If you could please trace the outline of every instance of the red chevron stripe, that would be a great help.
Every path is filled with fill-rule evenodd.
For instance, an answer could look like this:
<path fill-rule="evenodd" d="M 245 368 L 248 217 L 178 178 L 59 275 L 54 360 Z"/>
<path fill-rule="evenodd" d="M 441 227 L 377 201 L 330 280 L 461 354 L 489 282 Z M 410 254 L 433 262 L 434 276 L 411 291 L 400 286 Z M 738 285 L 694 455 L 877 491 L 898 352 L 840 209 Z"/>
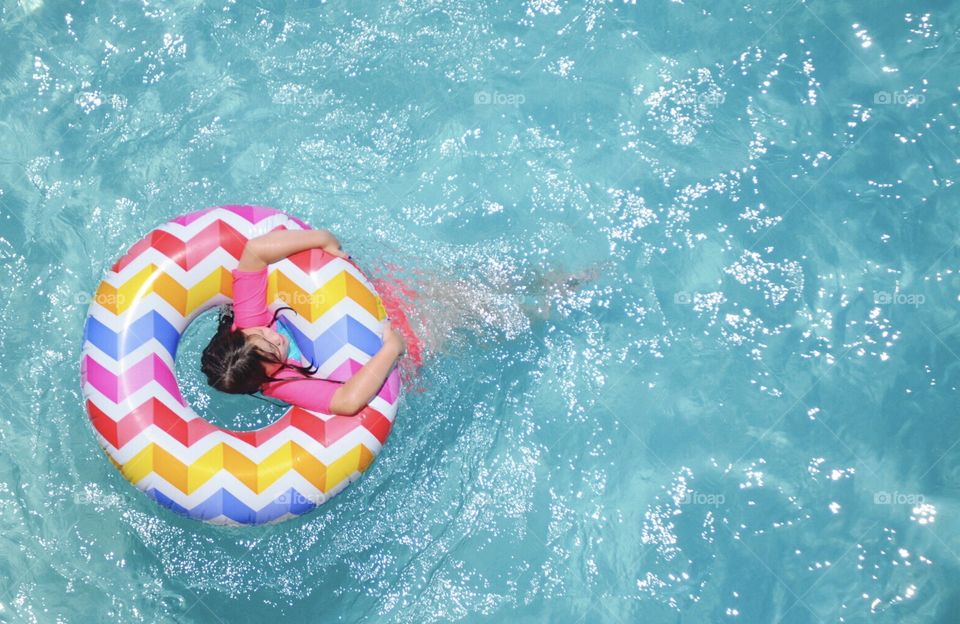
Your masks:
<path fill-rule="evenodd" d="M 308 274 L 321 268 L 337 257 L 318 248 L 306 250 L 290 256 L 288 258 L 292 263 L 300 268 L 304 273 Z"/>
<path fill-rule="evenodd" d="M 369 431 L 384 445 L 393 423 L 380 412 L 368 405 L 355 417 L 361 419 L 364 427 Z"/>
<path fill-rule="evenodd" d="M 120 448 L 151 425 L 155 425 L 185 446 L 189 446 L 209 434 L 220 429 L 201 418 L 186 421 L 156 398 L 152 398 L 136 408 L 118 421 L 113 420 L 88 400 L 87 405 L 92 423 L 99 433 L 116 448 Z"/>
<path fill-rule="evenodd" d="M 291 424 L 328 447 L 361 425 L 369 431 L 383 444 L 392 423 L 380 412 L 368 406 L 355 416 L 337 416 L 325 421 L 298 407 L 294 407 L 289 414 Z M 266 432 L 270 427 L 260 430 Z"/>
<path fill-rule="evenodd" d="M 255 447 L 259 447 L 290 426 L 295 427 L 327 447 L 362 425 L 383 444 L 393 424 L 382 414 L 369 406 L 354 417 L 336 416 L 326 421 L 305 410 L 293 407 L 276 422 L 259 430 L 239 432 L 220 428 L 201 418 L 186 421 L 157 398 L 151 398 L 116 422 L 88 400 L 87 407 L 93 427 L 115 448 L 121 448 L 151 425 L 158 427 L 186 447 L 191 446 L 213 432 L 220 431 Z"/>
<path fill-rule="evenodd" d="M 119 272 L 145 251 L 152 247 L 172 260 L 185 270 L 190 270 L 218 248 L 222 247 L 234 257 L 239 259 L 247 239 L 230 225 L 222 220 L 216 220 L 185 242 L 171 233 L 159 230 L 152 231 L 143 239 L 137 242 L 110 270 Z"/>

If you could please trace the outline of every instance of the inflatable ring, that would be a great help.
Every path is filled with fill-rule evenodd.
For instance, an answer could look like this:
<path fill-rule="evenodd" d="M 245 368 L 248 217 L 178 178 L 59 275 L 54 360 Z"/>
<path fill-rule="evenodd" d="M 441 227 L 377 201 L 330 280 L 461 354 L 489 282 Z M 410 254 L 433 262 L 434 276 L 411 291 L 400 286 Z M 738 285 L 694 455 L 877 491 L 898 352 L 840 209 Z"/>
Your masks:
<path fill-rule="evenodd" d="M 87 410 L 99 444 L 126 479 L 161 504 L 186 516 L 216 524 L 249 525 L 278 522 L 310 511 L 344 489 L 369 467 L 390 434 L 398 403 L 401 382 L 396 366 L 379 392 L 360 413 L 352 417 L 321 414 L 291 406 L 278 421 L 256 431 L 234 431 L 219 427 L 198 416 L 182 397 L 175 374 L 175 358 L 180 339 L 191 322 L 207 310 L 232 300 L 232 275 L 247 240 L 276 229 L 310 229 L 304 222 L 266 207 L 231 205 L 211 208 L 182 216 L 156 229 L 135 245 L 110 269 L 95 293 L 85 324 L 80 376 Z M 367 277 L 351 262 L 313 248 L 269 266 L 268 304 L 271 312 L 285 305 L 297 311 L 280 313 L 304 355 L 320 364 L 317 376 L 344 382 L 379 349 L 387 312 Z"/>

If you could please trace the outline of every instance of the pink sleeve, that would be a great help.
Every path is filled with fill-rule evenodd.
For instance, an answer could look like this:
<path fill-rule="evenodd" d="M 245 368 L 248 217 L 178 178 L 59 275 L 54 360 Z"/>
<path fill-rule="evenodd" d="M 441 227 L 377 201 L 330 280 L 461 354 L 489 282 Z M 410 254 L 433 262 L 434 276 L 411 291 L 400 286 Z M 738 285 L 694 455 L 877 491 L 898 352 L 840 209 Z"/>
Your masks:
<path fill-rule="evenodd" d="M 232 271 L 234 321 L 232 330 L 252 327 L 267 326 L 273 318 L 267 307 L 267 267 L 257 271 L 242 271 L 236 269 Z"/>
<path fill-rule="evenodd" d="M 328 380 L 303 377 L 290 371 L 284 370 L 279 373 L 279 377 L 291 377 L 294 381 L 272 382 L 265 383 L 262 389 L 264 395 L 276 398 L 305 409 L 330 414 L 330 405 L 334 392 L 344 384 Z"/>

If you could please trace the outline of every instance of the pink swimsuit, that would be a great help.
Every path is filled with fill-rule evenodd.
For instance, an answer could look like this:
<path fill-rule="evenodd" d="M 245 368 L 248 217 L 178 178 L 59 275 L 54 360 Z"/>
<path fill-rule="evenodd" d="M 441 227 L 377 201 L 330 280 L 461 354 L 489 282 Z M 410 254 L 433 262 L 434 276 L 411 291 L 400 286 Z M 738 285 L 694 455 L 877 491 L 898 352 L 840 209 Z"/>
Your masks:
<path fill-rule="evenodd" d="M 284 379 L 289 378 L 297 381 L 269 382 L 260 388 L 263 394 L 309 410 L 330 413 L 330 402 L 334 393 L 342 384 L 338 382 L 307 377 L 295 370 L 282 369 L 273 376 Z M 232 329 L 267 326 L 273 317 L 266 305 L 268 272 L 266 268 L 257 271 L 233 270 L 234 323 Z M 422 362 L 422 349 L 419 338 L 413 330 L 404 309 L 400 292 L 414 299 L 418 295 L 396 279 L 374 279 L 373 283 L 387 311 L 398 330 L 406 338 L 408 353 L 414 367 L 418 368 Z M 290 359 L 289 363 L 300 365 L 301 362 Z"/>
<path fill-rule="evenodd" d="M 282 379 L 290 378 L 296 381 L 266 382 L 261 389 L 263 394 L 309 410 L 330 413 L 330 403 L 335 391 L 343 385 L 338 382 L 307 377 L 295 370 L 281 369 L 273 375 Z M 257 271 L 233 270 L 234 323 L 232 330 L 268 326 L 273 317 L 266 305 L 267 283 L 267 267 Z M 288 363 L 300 365 L 299 361 L 287 360 Z"/>

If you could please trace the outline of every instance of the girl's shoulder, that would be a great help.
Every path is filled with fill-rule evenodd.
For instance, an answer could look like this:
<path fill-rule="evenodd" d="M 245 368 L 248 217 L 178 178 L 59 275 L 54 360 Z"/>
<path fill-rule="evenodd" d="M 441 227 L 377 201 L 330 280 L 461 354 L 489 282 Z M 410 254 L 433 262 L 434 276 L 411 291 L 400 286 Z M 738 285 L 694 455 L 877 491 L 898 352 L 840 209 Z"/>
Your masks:
<path fill-rule="evenodd" d="M 310 377 L 304 374 L 299 370 L 291 368 L 282 368 L 274 373 L 273 376 L 279 379 L 309 379 Z M 301 366 L 302 364 L 300 361 L 292 359 L 287 359 L 286 364 L 293 366 Z M 272 383 L 268 381 L 265 385 Z"/>
<path fill-rule="evenodd" d="M 267 308 L 267 268 L 255 271 L 242 271 L 235 268 L 232 272 L 232 278 L 234 324 L 233 329 L 262 326 L 267 325 L 272 317 Z"/>

